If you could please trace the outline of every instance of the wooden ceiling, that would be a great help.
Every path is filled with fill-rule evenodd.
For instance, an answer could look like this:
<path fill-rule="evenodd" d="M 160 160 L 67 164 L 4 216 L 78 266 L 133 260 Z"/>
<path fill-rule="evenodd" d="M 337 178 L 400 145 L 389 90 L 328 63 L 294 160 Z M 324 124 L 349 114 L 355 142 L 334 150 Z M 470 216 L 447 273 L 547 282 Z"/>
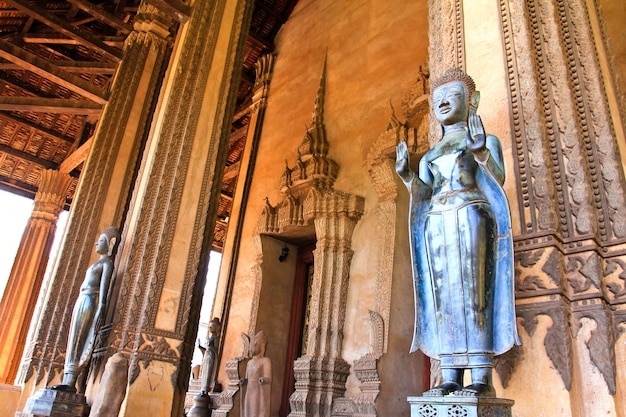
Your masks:
<path fill-rule="evenodd" d="M 97 121 L 107 100 L 107 93 L 121 57 L 124 40 L 132 30 L 132 24 L 141 0 L 56 0 L 52 1 L 0 0 L 0 189 L 33 198 L 37 190 L 42 170 L 57 169 L 70 174 L 74 180 L 67 198 L 67 208 L 71 203 Z M 246 44 L 245 56 L 224 176 L 214 237 L 214 248 L 221 251 L 225 237 L 243 149 L 247 136 L 249 112 L 255 75 L 255 63 L 260 56 L 273 51 L 275 36 L 294 8 L 298 0 L 256 0 L 250 32 Z M 168 0 L 143 0 L 161 6 L 169 4 Z"/>

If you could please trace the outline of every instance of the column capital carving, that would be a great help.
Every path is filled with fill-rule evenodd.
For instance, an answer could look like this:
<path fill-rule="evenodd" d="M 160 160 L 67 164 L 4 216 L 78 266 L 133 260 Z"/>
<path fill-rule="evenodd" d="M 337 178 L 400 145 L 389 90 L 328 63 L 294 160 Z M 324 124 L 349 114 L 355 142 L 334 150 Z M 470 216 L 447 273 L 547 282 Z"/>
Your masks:
<path fill-rule="evenodd" d="M 42 171 L 40 179 L 39 187 L 34 199 L 34 208 L 31 217 L 33 218 L 47 220 L 55 223 L 59 214 L 65 204 L 66 197 L 73 180 L 70 176 L 59 171 L 50 169 Z"/>
<path fill-rule="evenodd" d="M 273 68 L 276 57 L 275 55 L 270 53 L 262 56 L 258 59 L 255 66 L 256 74 L 252 104 L 253 111 L 258 111 L 259 108 L 265 107 L 269 93 L 269 87 L 273 72 Z"/>
<path fill-rule="evenodd" d="M 153 34 L 169 41 L 174 30 L 175 22 L 171 15 L 151 4 L 142 3 L 139 7 L 138 12 L 133 24 L 134 33 L 148 33 Z M 132 39 L 134 34 L 131 34 L 128 39 Z"/>

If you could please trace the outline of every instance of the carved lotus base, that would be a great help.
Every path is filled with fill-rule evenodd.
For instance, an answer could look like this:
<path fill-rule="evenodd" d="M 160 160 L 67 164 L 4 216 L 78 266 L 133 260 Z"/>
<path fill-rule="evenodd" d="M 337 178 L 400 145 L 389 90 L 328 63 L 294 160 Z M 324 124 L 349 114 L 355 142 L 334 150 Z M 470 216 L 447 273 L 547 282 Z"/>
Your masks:
<path fill-rule="evenodd" d="M 441 397 L 408 397 L 407 399 L 410 404 L 411 412 L 411 417 L 512 417 L 511 411 L 514 401 L 507 399 L 476 397 L 471 397 L 443 396 Z"/>
<path fill-rule="evenodd" d="M 89 406 L 87 405 L 85 396 L 82 394 L 45 388 L 36 392 L 28 401 L 23 411 L 18 414 L 22 417 L 38 417 L 42 416 L 49 417 L 86 417 L 89 412 Z"/>

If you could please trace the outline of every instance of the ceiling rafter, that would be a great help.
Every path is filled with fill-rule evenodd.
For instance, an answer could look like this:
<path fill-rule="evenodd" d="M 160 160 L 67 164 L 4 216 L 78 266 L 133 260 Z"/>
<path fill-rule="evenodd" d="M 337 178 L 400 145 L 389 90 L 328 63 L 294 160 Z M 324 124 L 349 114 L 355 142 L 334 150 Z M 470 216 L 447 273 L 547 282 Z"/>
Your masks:
<path fill-rule="evenodd" d="M 125 34 L 129 34 L 132 30 L 132 26 L 120 19 L 114 15 L 98 7 L 94 4 L 85 0 L 66 0 L 70 3 L 76 6 L 82 10 L 90 14 L 99 20 L 115 28 Z"/>
<path fill-rule="evenodd" d="M 111 47 L 96 39 L 86 32 L 78 28 L 74 27 L 60 18 L 50 13 L 45 9 L 39 6 L 35 3 L 31 3 L 25 0 L 5 0 L 5 2 L 21 11 L 58 31 L 68 37 L 78 40 L 83 44 L 98 51 L 109 59 L 116 61 L 120 61 L 122 57 L 121 51 Z"/>
<path fill-rule="evenodd" d="M 87 115 L 100 114 L 102 111 L 102 105 L 86 100 L 59 99 L 51 98 L 29 97 L 20 97 L 0 96 L 0 110 L 9 111 L 25 111 L 49 113 L 80 114 Z"/>
<path fill-rule="evenodd" d="M 61 70 L 70 73 L 92 74 L 103 75 L 113 75 L 117 68 L 117 64 L 112 62 L 79 61 L 53 60 L 48 61 Z M 17 64 L 0 62 L 0 70 L 24 70 L 24 68 Z"/>
<path fill-rule="evenodd" d="M 82 42 L 76 39 L 67 37 L 62 34 L 54 33 L 29 33 L 27 34 L 22 34 L 14 36 L 14 39 L 18 41 L 22 41 L 26 43 L 41 44 L 74 45 L 82 45 Z M 93 37 L 106 45 L 121 48 L 126 37 L 121 36 L 97 36 Z"/>
<path fill-rule="evenodd" d="M 250 33 L 248 37 L 249 40 L 253 42 L 267 50 L 269 52 L 273 52 L 275 48 L 274 43 L 269 41 L 266 39 L 261 37 L 256 34 L 252 33 Z"/>
<path fill-rule="evenodd" d="M 1 28 L 4 41 L 0 46 L 0 131 L 8 136 L 16 133 L 11 130 L 20 129 L 19 135 L 44 135 L 47 140 L 30 142 L 28 149 L 19 140 L 4 144 L 6 152 L 0 151 L 0 162 L 5 160 L 7 169 L 19 161 L 22 168 L 0 174 L 0 188 L 32 198 L 37 190 L 38 170 L 51 167 L 78 177 L 89 151 L 93 129 L 108 98 L 106 90 L 114 76 L 121 58 L 125 39 L 132 30 L 141 3 L 152 5 L 171 15 L 181 24 L 190 18 L 192 8 L 188 0 L 6 0 L 0 14 L 5 22 Z M 299 0 L 256 0 L 252 20 L 245 47 L 240 84 L 237 92 L 236 109 L 229 141 L 229 146 L 218 205 L 218 221 L 215 226 L 213 248 L 221 251 L 226 237 L 235 189 L 243 162 L 241 158 L 247 137 L 255 75 L 255 64 L 259 57 L 274 50 L 274 37 Z M 67 199 L 71 201 L 76 191 L 74 187 Z M 40 164 L 47 159 L 47 165 Z"/>
<path fill-rule="evenodd" d="M 0 57 L 13 63 L 19 65 L 23 68 L 43 77 L 49 79 L 62 86 L 102 105 L 107 102 L 106 93 L 95 86 L 81 78 L 62 70 L 49 62 L 34 55 L 4 40 L 0 39 Z"/>
<path fill-rule="evenodd" d="M 239 172 L 240 164 L 241 166 L 241 161 L 238 161 L 235 163 L 225 167 L 223 177 L 223 181 L 227 181 L 237 176 Z"/>
<path fill-rule="evenodd" d="M 94 139 L 90 138 L 86 142 L 73 152 L 65 158 L 58 168 L 61 173 L 69 173 L 75 169 L 85 161 L 91 148 L 93 140 Z"/>
<path fill-rule="evenodd" d="M 37 187 L 31 184 L 25 183 L 25 182 L 6 177 L 7 176 L 0 175 L 0 189 L 8 191 L 12 193 L 25 196 L 31 198 L 37 191 Z"/>

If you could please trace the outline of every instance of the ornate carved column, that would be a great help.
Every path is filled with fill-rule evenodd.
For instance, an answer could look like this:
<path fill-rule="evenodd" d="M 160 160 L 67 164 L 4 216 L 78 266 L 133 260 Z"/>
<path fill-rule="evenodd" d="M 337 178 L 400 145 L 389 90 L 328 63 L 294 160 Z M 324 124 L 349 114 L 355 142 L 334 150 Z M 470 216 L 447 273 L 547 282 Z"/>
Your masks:
<path fill-rule="evenodd" d="M 589 20 L 598 20 L 593 1 L 537 0 L 500 0 L 501 19 L 510 87 L 511 125 L 516 153 L 513 157 L 517 179 L 521 235 L 515 237 L 518 313 L 528 334 L 532 335 L 539 315 L 549 316 L 552 321 L 544 341 L 546 352 L 570 393 L 573 415 L 588 415 L 600 412 L 584 401 L 592 386 L 605 384 L 607 398 L 614 397 L 614 406 L 624 412 L 623 399 L 626 393 L 626 383 L 616 370 L 616 355 L 626 355 L 623 343 L 617 343 L 623 332 L 626 315 L 626 287 L 623 276 L 626 264 L 626 192 L 623 169 L 616 138 L 623 137 L 618 115 L 612 113 L 606 96 L 613 84 L 601 70 L 599 60 L 607 58 L 594 39 L 602 39 L 602 33 L 595 31 Z M 590 381 L 589 367 L 595 367 L 601 377 Z M 504 374 L 504 386 L 510 374 Z"/>
<path fill-rule="evenodd" d="M 168 15 L 151 6 L 142 4 L 134 24 L 134 30 L 126 40 L 122 59 L 111 89 L 110 99 L 101 116 L 93 140 L 93 144 L 83 172 L 66 231 L 62 251 L 57 259 L 55 272 L 52 277 L 48 297 L 33 339 L 27 348 L 26 360 L 21 373 L 21 382 L 26 383 L 22 403 L 40 385 L 47 385 L 62 372 L 67 333 L 72 310 L 78 291 L 93 252 L 93 244 L 100 231 L 113 224 L 120 225 L 125 217 L 133 181 L 139 165 L 138 161 L 146 138 L 171 47 L 170 36 L 174 23 Z"/>
<path fill-rule="evenodd" d="M 113 324 L 108 340 L 111 347 L 130 356 L 129 387 L 122 415 L 168 415 L 182 411 L 189 378 L 191 358 L 194 350 L 208 255 L 212 244 L 212 235 L 239 80 L 245 45 L 254 3 L 248 0 L 213 2 L 195 1 L 189 22 L 181 27 L 166 88 L 167 92 L 156 118 L 155 128 L 144 153 L 143 164 L 125 226 L 124 248 L 119 258 L 120 291 Z"/>
<path fill-rule="evenodd" d="M 58 217 L 65 204 L 65 200 L 72 181 L 70 176 L 54 170 L 41 171 L 39 187 L 35 196 L 33 212 L 27 223 L 8 281 L 6 289 L 0 305 L 0 364 L 0 383 L 12 385 L 18 371 L 27 335 L 46 269 L 56 229 Z"/>
<path fill-rule="evenodd" d="M 228 313 L 232 292 L 233 279 L 236 269 L 244 215 L 248 199 L 250 185 L 255 165 L 258 146 L 261 134 L 275 58 L 274 54 L 268 54 L 260 57 L 256 64 L 256 75 L 252 103 L 250 107 L 250 121 L 246 140 L 241 159 L 238 177 L 232 204 L 230 225 L 224 246 L 223 254 L 230 254 L 229 260 L 223 259 L 220 276 L 227 276 L 228 279 L 220 280 L 216 293 L 214 309 L 214 315 L 221 315 L 224 321 L 228 321 Z"/>

